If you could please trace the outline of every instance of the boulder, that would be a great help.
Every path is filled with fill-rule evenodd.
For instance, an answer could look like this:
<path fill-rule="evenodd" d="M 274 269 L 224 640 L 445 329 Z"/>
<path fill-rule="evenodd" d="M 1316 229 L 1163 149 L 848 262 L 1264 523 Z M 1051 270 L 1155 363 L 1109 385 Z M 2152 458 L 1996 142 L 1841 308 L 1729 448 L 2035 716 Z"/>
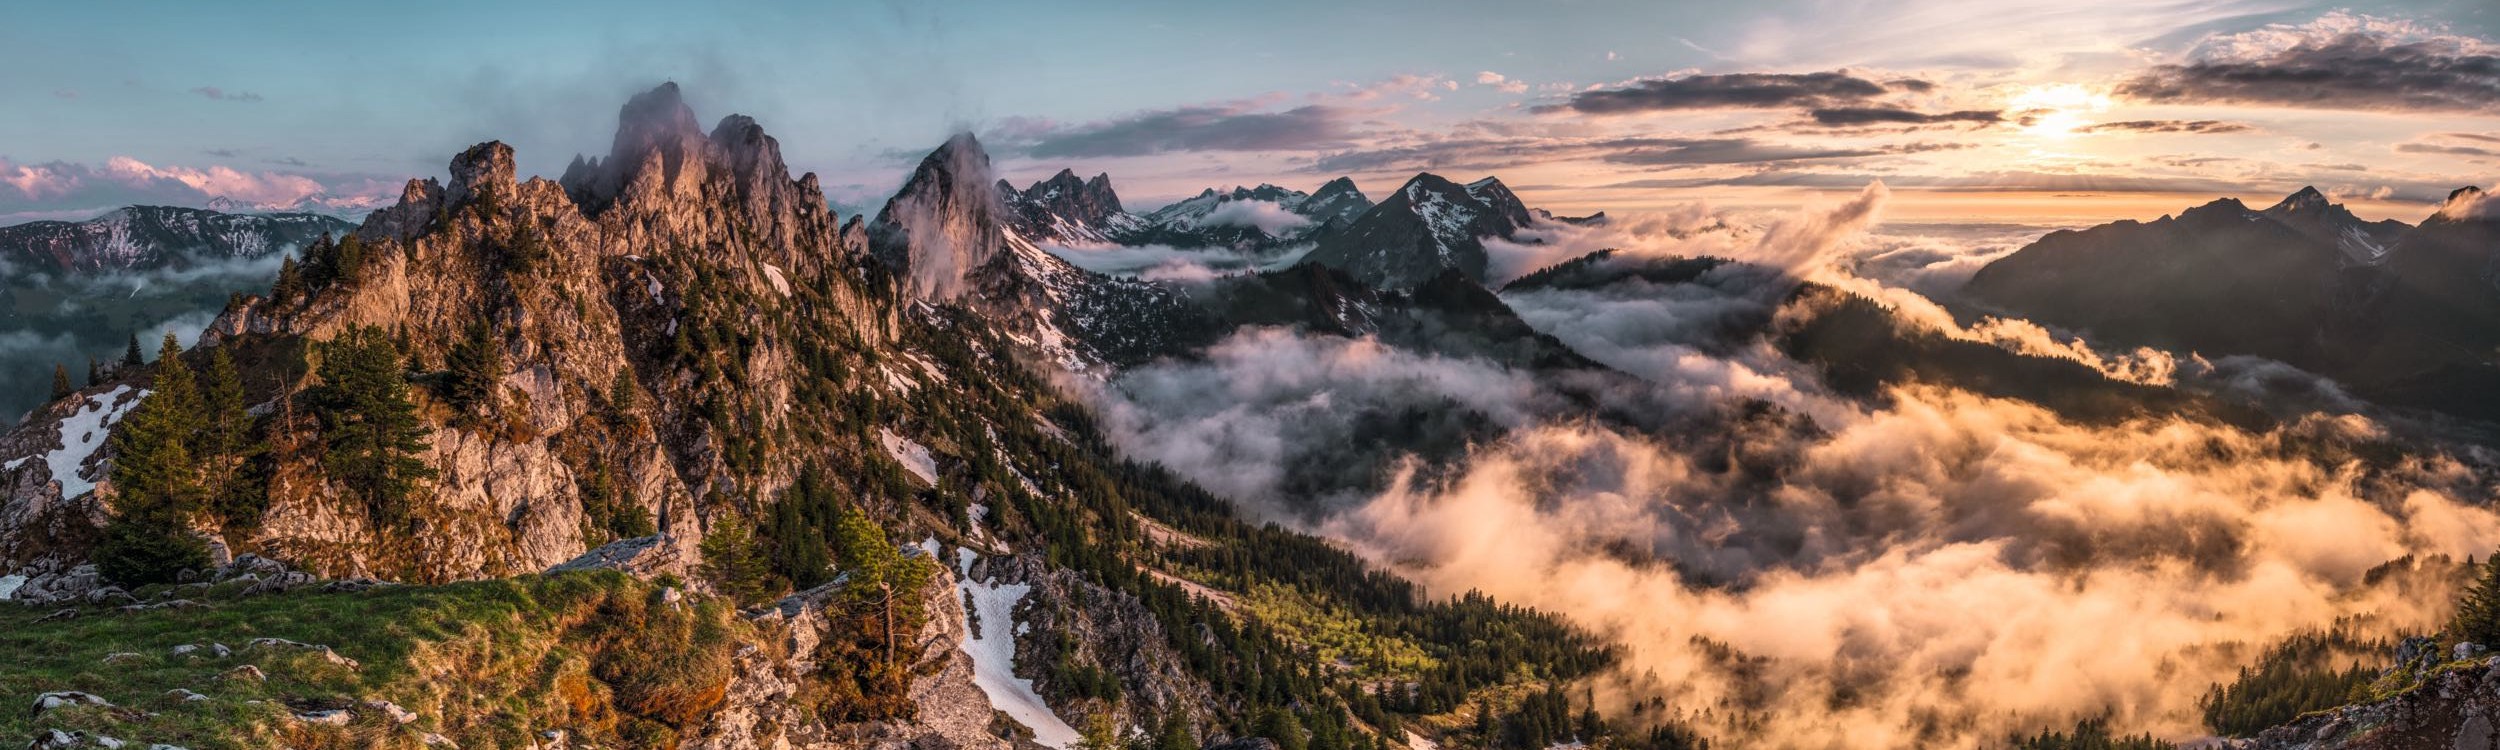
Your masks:
<path fill-rule="evenodd" d="M 691 568 L 668 533 L 647 536 L 610 542 L 550 568 L 549 573 L 582 570 L 617 570 L 644 580 L 664 574 L 684 574 Z"/>
<path fill-rule="evenodd" d="M 58 691 L 39 694 L 34 700 L 30 716 L 39 716 L 54 709 L 81 706 L 110 707 L 114 705 L 99 696 L 88 693 L 76 691 Z"/>

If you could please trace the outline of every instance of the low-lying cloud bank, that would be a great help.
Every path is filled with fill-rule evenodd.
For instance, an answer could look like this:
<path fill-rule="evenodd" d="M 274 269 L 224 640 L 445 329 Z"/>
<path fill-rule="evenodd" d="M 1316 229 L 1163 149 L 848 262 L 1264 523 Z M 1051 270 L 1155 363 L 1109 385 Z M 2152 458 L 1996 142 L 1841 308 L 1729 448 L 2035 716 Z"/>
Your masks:
<path fill-rule="evenodd" d="M 13 420 L 48 397 L 54 365 L 66 367 L 73 385 L 84 385 L 88 360 L 109 362 L 121 356 L 130 337 L 136 335 L 151 356 L 158 338 L 170 332 L 187 346 L 212 322 L 232 293 L 264 291 L 294 247 L 264 256 L 234 259 L 197 257 L 155 269 L 104 274 L 66 273 L 0 264 L 0 344 L 0 419 Z"/>
<path fill-rule="evenodd" d="M 2384 452 L 2390 430 L 2356 413 L 2318 413 L 2260 432 L 2175 417 L 2086 426 L 2032 405 L 1936 387 L 1897 387 L 1877 404 L 1837 396 L 1769 345 L 1719 335 L 1733 317 L 1810 312 L 1781 308 L 1787 288 L 1807 279 L 1877 298 L 1926 326 L 2009 347 L 2058 347 L 2050 356 L 2100 356 L 2103 371 L 2142 382 L 2273 388 L 2316 383 L 2248 360 L 2178 363 L 2159 353 L 2108 355 L 2018 321 L 1962 326 L 1914 291 L 1847 273 L 1893 241 L 1867 237 L 1884 198 L 1879 186 L 1842 205 L 1761 226 L 1731 226 L 1698 213 L 1606 229 L 1633 254 L 1726 254 L 1783 271 L 1668 286 L 1634 280 L 1598 290 L 1516 292 L 1505 297 L 1527 320 L 1593 358 L 1635 376 L 1608 398 L 1671 413 L 1652 424 L 1589 418 L 1554 391 L 1563 378 L 1281 330 L 1242 331 L 1200 360 L 1143 366 L 1086 393 L 1123 452 L 1172 467 L 1259 515 L 1322 532 L 1443 593 L 1473 589 L 1563 614 L 1621 644 L 1629 660 L 1601 694 L 1607 701 L 1661 697 L 1739 744 L 1800 747 L 1971 747 L 2101 714 L 2123 729 L 2185 739 L 2201 734 L 2195 702 L 2211 683 L 2230 679 L 2258 645 L 2350 615 L 2388 629 L 2429 628 L 2448 608 L 2444 582 L 2404 590 L 2363 584 L 2365 571 L 2408 554 L 2490 555 L 2500 536 L 2485 469 L 2435 450 Z M 1601 240 L 1560 234 L 1547 245 L 1496 248 L 1497 269 L 1519 273 Z M 1413 456 L 1366 456 L 1397 440 L 1422 447 Z M 1381 425 L 1424 424 L 1404 434 Z"/>
<path fill-rule="evenodd" d="M 1083 269 L 1109 275 L 1140 278 L 1151 281 L 1204 282 L 1223 276 L 1281 268 L 1292 265 L 1312 248 L 1308 245 L 1253 252 L 1224 247 L 1184 248 L 1164 245 L 1114 246 L 1078 246 L 1052 245 L 1044 250 Z"/>

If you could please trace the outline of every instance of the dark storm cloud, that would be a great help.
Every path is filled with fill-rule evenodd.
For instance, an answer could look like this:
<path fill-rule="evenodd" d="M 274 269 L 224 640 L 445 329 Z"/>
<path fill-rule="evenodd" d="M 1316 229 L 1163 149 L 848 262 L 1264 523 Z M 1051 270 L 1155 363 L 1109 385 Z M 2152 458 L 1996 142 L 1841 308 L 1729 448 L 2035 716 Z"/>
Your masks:
<path fill-rule="evenodd" d="M 2251 131 L 2253 127 L 2244 123 L 2213 120 L 2133 120 L 2093 124 L 2082 129 L 2087 132 L 2107 132 L 2114 131 L 2152 133 L 2183 133 L 2206 134 L 2237 133 Z"/>
<path fill-rule="evenodd" d="M 1588 114 L 1609 114 L 1713 108 L 1777 108 L 1865 100 L 1888 92 L 1887 85 L 1843 72 L 1835 71 L 1803 74 L 1744 73 L 1647 80 L 1622 87 L 1578 92 L 1567 103 L 1537 107 L 1537 112 L 1572 111 Z M 1923 81 L 1894 81 L 1891 86 L 1916 92 L 1933 86 Z"/>
<path fill-rule="evenodd" d="M 1044 130 L 1016 149 L 1034 157 L 1113 157 L 1188 152 L 1303 151 L 1345 147 L 1351 143 L 1355 113 L 1345 108 L 1325 105 L 1308 105 L 1280 112 L 1262 112 L 1240 107 L 1194 106 L 1146 112 L 1114 120 Z"/>
<path fill-rule="evenodd" d="M 1903 108 L 1883 106 L 1819 108 L 1811 111 L 1811 116 L 1817 124 L 1836 127 L 1889 124 L 1994 123 L 2004 121 L 2003 113 L 1991 110 L 1971 110 L 1935 113 L 1927 113 Z"/>
<path fill-rule="evenodd" d="M 2120 95 L 2153 102 L 2231 102 L 2329 109 L 2371 110 L 2488 111 L 2500 109 L 2500 57 L 2482 49 L 2441 41 L 2399 43 L 2378 35 L 2356 32 L 2255 57 L 2211 60 L 2154 67 L 2119 86 Z"/>

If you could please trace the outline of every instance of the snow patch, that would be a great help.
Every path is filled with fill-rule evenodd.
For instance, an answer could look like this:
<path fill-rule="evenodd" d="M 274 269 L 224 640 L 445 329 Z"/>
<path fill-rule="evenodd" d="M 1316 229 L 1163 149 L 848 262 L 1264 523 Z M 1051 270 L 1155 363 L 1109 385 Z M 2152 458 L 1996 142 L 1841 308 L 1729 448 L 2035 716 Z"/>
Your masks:
<path fill-rule="evenodd" d="M 792 291 L 781 268 L 771 263 L 763 263 L 762 267 L 768 280 L 781 295 L 786 298 L 792 297 Z"/>
<path fill-rule="evenodd" d="M 61 499 L 74 499 L 92 491 L 96 483 L 79 475 L 81 467 L 100 448 L 109 436 L 109 429 L 150 392 L 142 390 L 125 400 L 124 395 L 133 392 L 129 386 L 121 385 L 108 392 L 89 396 L 85 405 L 58 424 L 58 434 L 61 447 L 40 456 L 45 462 L 53 480 L 59 483 Z M 0 468 L 13 469 L 38 456 L 28 456 L 12 461 Z"/>
<path fill-rule="evenodd" d="M 14 592 L 23 586 L 29 580 L 25 575 L 14 575 L 0 576 L 0 602 L 12 598 Z"/>
<path fill-rule="evenodd" d="M 1057 715 L 1033 689 L 1031 681 L 1014 676 L 1015 633 L 1020 630 L 1013 621 L 1014 606 L 1031 590 L 1027 584 L 998 584 L 994 578 L 985 583 L 959 582 L 958 588 L 967 599 L 978 622 L 978 629 L 968 629 L 960 645 L 974 663 L 974 683 L 986 694 L 994 708 L 1034 731 L 1036 743 L 1059 750 L 1065 750 L 1080 742 L 1081 734 Z M 967 570 L 973 556 L 967 551 L 959 551 Z"/>
<path fill-rule="evenodd" d="M 1440 750 L 1439 744 L 1410 730 L 1405 730 L 1406 745 L 1411 750 Z"/>
<path fill-rule="evenodd" d="M 932 486 L 936 485 L 938 477 L 934 461 L 928 448 L 916 442 L 881 428 L 879 432 L 881 442 L 890 454 L 910 472 Z"/>
<path fill-rule="evenodd" d="M 917 383 L 902 377 L 889 367 L 880 364 L 881 370 L 891 388 L 902 394 L 909 394 L 916 390 Z"/>

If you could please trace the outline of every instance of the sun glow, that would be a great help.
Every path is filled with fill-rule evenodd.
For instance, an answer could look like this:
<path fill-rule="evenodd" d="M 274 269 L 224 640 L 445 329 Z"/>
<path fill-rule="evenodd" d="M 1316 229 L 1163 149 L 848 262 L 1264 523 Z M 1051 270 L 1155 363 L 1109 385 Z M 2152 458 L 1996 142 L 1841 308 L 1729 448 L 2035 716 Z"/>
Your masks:
<path fill-rule="evenodd" d="M 2112 104 L 2107 94 L 2076 84 L 2044 84 L 2030 87 L 2015 96 L 2010 103 L 2011 109 L 2018 115 L 2022 130 L 2032 135 L 2050 138 L 2067 138 L 2078 134 L 2091 123 L 2090 115 L 2107 110 Z"/>

